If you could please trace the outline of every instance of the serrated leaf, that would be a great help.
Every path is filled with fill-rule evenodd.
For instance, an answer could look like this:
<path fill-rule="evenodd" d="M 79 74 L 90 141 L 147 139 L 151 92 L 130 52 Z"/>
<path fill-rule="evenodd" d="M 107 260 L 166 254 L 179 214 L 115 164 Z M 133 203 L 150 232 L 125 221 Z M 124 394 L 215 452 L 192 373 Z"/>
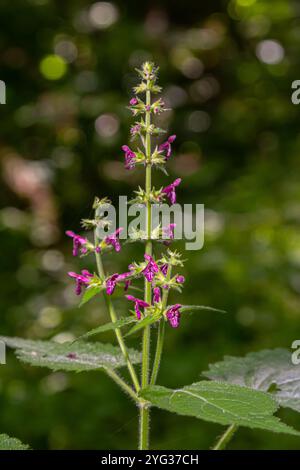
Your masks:
<path fill-rule="evenodd" d="M 294 365 L 291 360 L 291 352 L 284 349 L 277 348 L 272 350 L 264 350 L 247 354 L 245 357 L 235 357 L 225 356 L 224 360 L 209 366 L 209 371 L 204 372 L 203 375 L 212 380 L 221 380 L 227 382 L 246 386 L 258 390 L 268 391 L 272 385 L 276 385 L 276 389 L 271 393 L 281 406 L 288 407 L 300 412 L 300 365 Z"/>
<path fill-rule="evenodd" d="M 96 287 L 91 287 L 86 289 L 81 299 L 79 306 L 80 307 L 87 303 L 90 300 L 99 293 L 104 290 L 104 286 L 94 286 Z"/>
<path fill-rule="evenodd" d="M 184 387 L 180 389 L 174 390 L 159 386 L 154 386 L 148 387 L 141 392 L 141 396 L 159 408 L 167 410 L 181 415 L 192 416 L 205 420 L 225 425 L 235 424 L 239 426 L 243 426 L 296 435 L 300 435 L 300 433 L 279 420 L 280 419 L 272 415 L 277 410 L 278 405 L 270 394 L 237 385 L 229 384 L 225 382 L 218 382 L 202 381 Z"/>
<path fill-rule="evenodd" d="M 30 449 L 28 445 L 22 443 L 19 439 L 12 437 L 9 436 L 5 434 L 0 434 L 0 450 L 25 450 Z"/>
<path fill-rule="evenodd" d="M 114 369 L 125 365 L 125 361 L 121 353 L 120 349 L 109 344 L 102 344 L 98 342 L 93 343 L 83 342 L 68 342 L 61 344 L 50 341 L 35 341 L 18 338 L 0 337 L 0 340 L 4 341 L 6 345 L 17 350 L 16 354 L 19 359 L 34 366 L 46 367 L 56 371 L 63 370 L 80 372 L 89 370 L 102 369 Z M 132 363 L 136 363 L 140 362 L 141 356 L 139 352 L 129 349 L 128 351 Z"/>
<path fill-rule="evenodd" d="M 190 312 L 198 310 L 205 310 L 217 312 L 222 313 L 226 313 L 226 311 L 208 306 L 198 305 L 182 305 L 180 309 L 180 312 Z"/>
<path fill-rule="evenodd" d="M 156 322 L 161 318 L 161 314 L 160 316 L 151 316 L 149 315 L 142 319 L 137 321 L 133 328 L 129 329 L 131 330 L 124 336 L 128 336 Z"/>
<path fill-rule="evenodd" d="M 124 317 L 126 318 L 121 318 L 115 322 L 111 322 L 100 326 L 93 329 L 77 338 L 74 342 L 74 343 L 78 341 L 79 340 L 85 339 L 94 335 L 112 330 L 114 330 L 118 328 L 122 328 L 124 326 L 132 323 L 137 321 L 136 318 L 132 317 Z"/>

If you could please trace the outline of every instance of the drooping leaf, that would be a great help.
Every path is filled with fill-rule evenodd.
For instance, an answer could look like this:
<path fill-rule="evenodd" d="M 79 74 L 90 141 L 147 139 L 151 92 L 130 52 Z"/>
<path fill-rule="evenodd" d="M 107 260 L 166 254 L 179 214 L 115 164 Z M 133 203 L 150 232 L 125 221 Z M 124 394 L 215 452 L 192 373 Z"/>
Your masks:
<path fill-rule="evenodd" d="M 202 381 L 182 388 L 174 390 L 159 386 L 154 386 L 148 387 L 141 392 L 141 396 L 159 408 L 183 415 L 196 417 L 204 420 L 226 425 L 235 424 L 239 426 L 244 426 L 252 428 L 258 428 L 275 432 L 280 432 L 289 434 L 300 435 L 300 433 L 279 420 L 279 418 L 272 416 L 279 406 L 270 394 L 237 385 L 229 384 L 225 382 L 218 382 Z"/>
<path fill-rule="evenodd" d="M 47 367 L 53 370 L 63 370 L 80 372 L 83 371 L 97 369 L 113 369 L 124 366 L 125 362 L 122 354 L 119 348 L 108 344 L 81 342 L 68 342 L 61 344 L 50 341 L 35 341 L 18 338 L 0 337 L 8 346 L 17 350 L 16 355 L 22 361 L 35 366 Z M 129 355 L 132 363 L 137 363 L 141 361 L 140 353 L 129 348 Z"/>
<path fill-rule="evenodd" d="M 28 445 L 22 443 L 19 439 L 12 437 L 9 436 L 5 434 L 0 434 L 0 450 L 25 450 L 30 449 Z"/>
<path fill-rule="evenodd" d="M 180 309 L 180 312 L 190 312 L 198 310 L 205 310 L 217 312 L 222 313 L 226 313 L 226 311 L 212 307 L 199 305 L 182 305 Z"/>
<path fill-rule="evenodd" d="M 293 365 L 291 358 L 291 352 L 284 349 L 277 348 L 272 350 L 263 350 L 259 352 L 250 353 L 243 357 L 235 357 L 225 356 L 224 360 L 209 366 L 209 371 L 204 372 L 203 375 L 212 380 L 219 380 L 246 386 L 258 390 L 269 391 L 272 385 L 276 386 L 272 394 L 281 406 L 288 407 L 300 412 L 300 365 Z"/>
<path fill-rule="evenodd" d="M 104 290 L 104 286 L 94 286 L 96 287 L 91 287 L 86 289 L 81 299 L 79 306 L 80 307 L 87 303 L 90 300 L 99 293 Z"/>
<path fill-rule="evenodd" d="M 95 335 L 101 333 L 116 329 L 137 321 L 136 318 L 132 317 L 124 317 L 126 318 L 121 318 L 115 322 L 111 322 L 100 326 L 93 329 L 77 338 L 74 342 L 77 342 L 78 340 L 82 340 Z"/>

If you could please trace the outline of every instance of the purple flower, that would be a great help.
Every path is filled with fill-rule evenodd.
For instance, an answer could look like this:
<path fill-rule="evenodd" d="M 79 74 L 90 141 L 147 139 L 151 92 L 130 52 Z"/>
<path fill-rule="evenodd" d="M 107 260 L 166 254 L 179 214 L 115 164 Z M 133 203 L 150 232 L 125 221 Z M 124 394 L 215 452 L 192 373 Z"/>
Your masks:
<path fill-rule="evenodd" d="M 135 304 L 135 312 L 138 320 L 140 320 L 141 316 L 141 313 L 140 308 L 144 308 L 149 307 L 149 304 L 146 302 L 142 300 L 138 299 L 131 295 L 126 295 L 126 298 L 129 300 L 134 302 Z"/>
<path fill-rule="evenodd" d="M 115 289 L 119 275 L 118 273 L 115 273 L 106 280 L 106 292 L 108 295 L 112 295 Z"/>
<path fill-rule="evenodd" d="M 106 292 L 108 295 L 112 295 L 118 282 L 126 280 L 130 275 L 131 277 L 131 272 L 126 272 L 122 274 L 115 273 L 106 280 Z M 130 280 L 127 280 L 125 283 L 125 290 L 127 290 L 130 282 Z"/>
<path fill-rule="evenodd" d="M 181 308 L 181 304 L 176 304 L 172 306 L 167 310 L 166 315 L 171 327 L 174 328 L 178 328 L 180 323 L 180 319 L 181 313 L 180 315 L 179 309 Z"/>
<path fill-rule="evenodd" d="M 74 272 L 68 272 L 68 275 L 76 280 L 76 286 L 75 291 L 76 295 L 80 295 L 82 291 L 82 287 L 85 286 L 87 286 L 90 282 L 90 281 L 93 276 L 88 270 L 82 270 L 80 275 Z"/>
<path fill-rule="evenodd" d="M 161 301 L 161 292 L 159 287 L 155 287 L 153 290 L 153 302 L 157 303 Z"/>
<path fill-rule="evenodd" d="M 110 235 L 107 236 L 104 240 L 104 241 L 107 245 L 111 245 L 115 250 L 117 252 L 119 252 L 121 250 L 121 246 L 119 241 L 118 236 L 123 230 L 123 228 L 121 227 L 114 232 Z"/>
<path fill-rule="evenodd" d="M 176 282 L 180 284 L 183 284 L 185 281 L 185 277 L 182 275 L 177 275 L 176 278 Z"/>
<path fill-rule="evenodd" d="M 166 141 L 159 146 L 159 151 L 166 151 L 166 160 L 168 160 L 170 158 L 172 149 L 171 148 L 171 144 L 175 141 L 176 137 L 176 135 L 172 135 L 168 137 L 167 141 Z"/>
<path fill-rule="evenodd" d="M 166 195 L 169 199 L 172 205 L 176 203 L 176 193 L 175 189 L 181 182 L 181 178 L 177 178 L 175 181 L 166 187 L 162 189 L 162 193 L 166 194 Z"/>
<path fill-rule="evenodd" d="M 163 240 L 163 244 L 166 246 L 168 246 L 171 244 L 171 240 L 175 239 L 174 238 L 174 230 L 176 226 L 175 222 L 165 227 L 162 227 L 162 238 L 168 240 Z"/>
<path fill-rule="evenodd" d="M 136 97 L 132 97 L 134 98 L 131 98 L 129 103 L 130 103 L 131 106 L 135 106 L 138 102 L 138 101 Z"/>
<path fill-rule="evenodd" d="M 130 132 L 132 136 L 134 136 L 140 132 L 141 130 L 141 125 L 139 124 L 135 124 L 135 125 L 131 127 Z"/>
<path fill-rule="evenodd" d="M 79 252 L 79 249 L 82 254 L 83 254 L 87 253 L 87 249 L 85 245 L 89 242 L 88 241 L 87 239 L 76 234 L 72 231 L 69 230 L 65 232 L 67 236 L 73 238 L 73 253 L 72 251 L 73 256 L 77 256 Z"/>
<path fill-rule="evenodd" d="M 118 281 L 122 281 L 126 279 L 133 274 L 130 272 L 126 272 L 121 274 L 118 276 Z"/>
<path fill-rule="evenodd" d="M 162 228 L 162 234 L 163 238 L 172 239 L 174 239 L 174 230 L 176 226 L 176 224 L 174 223 L 172 223 L 167 226 Z"/>
<path fill-rule="evenodd" d="M 134 168 L 135 168 L 136 156 L 134 152 L 126 145 L 124 145 L 123 144 L 122 149 L 125 153 L 125 169 L 130 170 Z"/>
<path fill-rule="evenodd" d="M 117 282 L 126 280 L 125 281 L 124 289 L 125 293 L 128 289 L 131 283 L 131 279 L 126 279 L 133 274 L 130 272 L 126 272 L 124 273 L 119 275 L 117 281 Z"/>
<path fill-rule="evenodd" d="M 147 265 L 142 272 L 143 276 L 144 275 L 148 282 L 152 282 L 155 276 L 155 274 L 159 272 L 159 270 L 158 266 L 150 255 L 146 254 L 145 253 L 144 257 L 147 262 L 148 260 L 148 264 Z"/>
<path fill-rule="evenodd" d="M 168 268 L 168 264 L 167 263 L 163 264 L 160 268 L 160 270 L 163 274 L 165 277 L 167 274 Z"/>

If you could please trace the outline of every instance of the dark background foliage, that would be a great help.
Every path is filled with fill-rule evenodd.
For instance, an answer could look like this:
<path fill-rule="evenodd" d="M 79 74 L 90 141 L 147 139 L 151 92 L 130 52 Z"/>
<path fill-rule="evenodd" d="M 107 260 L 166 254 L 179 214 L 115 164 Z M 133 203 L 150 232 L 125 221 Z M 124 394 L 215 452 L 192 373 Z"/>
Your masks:
<path fill-rule="evenodd" d="M 0 8 L 0 78 L 7 84 L 7 105 L 0 105 L 1 121 L 0 148 L 2 172 L 0 226 L 1 334 L 40 338 L 70 339 L 108 320 L 104 306 L 98 298 L 80 309 L 66 272 L 87 264 L 71 257 L 70 241 L 64 235 L 65 229 L 78 230 L 81 217 L 88 217 L 94 196 L 107 195 L 116 202 L 119 194 L 130 194 L 143 180 L 142 172 L 129 173 L 124 170 L 121 145 L 127 141 L 131 118 L 126 106 L 136 80 L 134 70 L 143 60 L 154 60 L 160 67 L 160 79 L 166 101 L 173 109 L 162 124 L 178 135 L 170 168 L 170 176 L 184 178 L 179 192 L 180 202 L 205 203 L 205 244 L 201 251 L 184 253 L 187 261 L 184 271 L 187 280 L 183 296 L 173 295 L 173 301 L 210 305 L 227 310 L 226 316 L 205 312 L 184 318 L 180 330 L 167 330 L 164 358 L 159 383 L 173 387 L 197 381 L 209 363 L 228 355 L 242 355 L 250 351 L 280 346 L 288 348 L 299 335 L 300 251 L 299 108 L 291 103 L 291 82 L 299 77 L 300 20 L 298 2 L 290 0 L 175 1 L 94 3 L 86 0 L 2 0 Z M 42 449 L 102 449 L 135 448 L 137 434 L 136 409 L 102 373 L 74 375 L 29 368 L 19 364 L 10 353 L 6 365 L 0 368 L 0 430 Z M 204 449 L 210 446 L 223 427 L 154 410 L 152 420 L 152 448 Z M 230 446 L 237 449 L 296 449 L 300 447 L 298 438 L 241 429 Z M 141 256 L 141 248 L 129 246 L 120 255 L 107 258 L 108 270 L 125 269 L 128 262 Z M 282 411 L 279 415 L 299 429 L 299 418 L 294 412 Z M 157 173 L 157 184 L 166 184 L 168 178 Z M 121 310 L 126 308 L 122 300 L 116 300 Z M 113 341 L 113 336 L 108 334 L 103 340 Z"/>

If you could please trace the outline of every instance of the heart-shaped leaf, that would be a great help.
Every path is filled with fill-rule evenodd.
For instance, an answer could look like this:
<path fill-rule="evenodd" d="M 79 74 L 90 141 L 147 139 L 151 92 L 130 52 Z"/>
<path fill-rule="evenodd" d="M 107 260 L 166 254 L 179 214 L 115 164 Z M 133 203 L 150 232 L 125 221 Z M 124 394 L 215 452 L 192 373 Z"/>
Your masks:
<path fill-rule="evenodd" d="M 235 424 L 239 426 L 244 426 L 252 428 L 258 428 L 275 432 L 280 432 L 289 434 L 300 435 L 300 433 L 279 420 L 279 418 L 272 416 L 279 406 L 270 394 L 237 385 L 229 384 L 225 382 L 218 382 L 202 381 L 182 388 L 174 390 L 159 386 L 154 386 L 148 387 L 141 392 L 141 396 L 159 408 L 183 415 L 196 417 L 204 420 L 226 425 Z"/>
<path fill-rule="evenodd" d="M 68 342 L 60 344 L 52 341 L 39 341 L 25 340 L 20 338 L 0 337 L 0 340 L 4 341 L 8 346 L 16 349 L 17 357 L 22 361 L 35 366 L 47 367 L 53 370 L 63 370 L 80 372 L 83 371 L 97 369 L 114 369 L 125 365 L 125 361 L 120 349 L 109 344 L 102 344 L 98 342 L 93 343 L 83 342 Z M 138 363 L 141 359 L 140 353 L 129 348 L 129 355 L 132 363 Z"/>
<path fill-rule="evenodd" d="M 293 365 L 291 357 L 291 352 L 287 350 L 278 348 L 271 350 L 263 350 L 259 352 L 250 353 L 243 357 L 235 357 L 225 356 L 224 360 L 209 366 L 209 371 L 204 372 L 203 375 L 212 380 L 219 380 L 227 382 L 246 386 L 258 390 L 269 391 L 272 385 L 276 386 L 272 394 L 281 406 L 288 407 L 300 412 L 300 365 Z"/>

